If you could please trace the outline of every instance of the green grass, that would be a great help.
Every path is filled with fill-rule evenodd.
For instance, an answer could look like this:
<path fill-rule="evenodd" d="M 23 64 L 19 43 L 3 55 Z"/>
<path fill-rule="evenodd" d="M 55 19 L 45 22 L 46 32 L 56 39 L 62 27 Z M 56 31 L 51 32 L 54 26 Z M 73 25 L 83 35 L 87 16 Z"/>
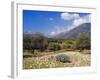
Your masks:
<path fill-rule="evenodd" d="M 79 52 L 74 52 L 68 51 L 70 52 L 63 52 L 49 55 L 45 55 L 41 57 L 34 57 L 24 58 L 23 61 L 23 69 L 37 69 L 46 68 L 50 68 L 65 67 L 77 67 L 86 66 L 90 66 L 91 62 L 91 54 L 83 54 Z M 55 60 L 55 56 L 60 54 L 65 54 L 70 57 L 71 62 L 70 63 L 66 63 L 58 62 Z"/>

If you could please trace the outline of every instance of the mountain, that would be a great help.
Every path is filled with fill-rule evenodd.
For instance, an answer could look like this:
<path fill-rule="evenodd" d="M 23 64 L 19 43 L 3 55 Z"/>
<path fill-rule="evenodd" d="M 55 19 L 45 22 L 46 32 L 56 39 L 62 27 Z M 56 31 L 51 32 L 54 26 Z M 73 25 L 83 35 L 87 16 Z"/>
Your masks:
<path fill-rule="evenodd" d="M 28 32 L 24 32 L 23 37 L 26 38 L 45 38 L 45 37 L 42 33 L 38 32 L 30 32 L 32 33 Z"/>
<path fill-rule="evenodd" d="M 33 38 L 44 38 L 57 39 L 68 39 L 76 37 L 78 34 L 83 32 L 88 31 L 90 32 L 91 28 L 91 24 L 89 23 L 86 23 L 82 24 L 78 26 L 77 26 L 74 28 L 68 31 L 63 32 L 56 35 L 49 37 L 51 36 L 46 36 L 43 34 L 39 32 L 24 32 L 23 35 L 24 38 L 30 38 L 28 39 Z"/>
<path fill-rule="evenodd" d="M 74 28 L 69 31 L 60 33 L 52 37 L 53 38 L 60 39 L 64 39 L 76 37 L 78 34 L 86 31 L 90 31 L 91 29 L 91 24 L 89 23 L 86 23 L 82 24 Z"/>

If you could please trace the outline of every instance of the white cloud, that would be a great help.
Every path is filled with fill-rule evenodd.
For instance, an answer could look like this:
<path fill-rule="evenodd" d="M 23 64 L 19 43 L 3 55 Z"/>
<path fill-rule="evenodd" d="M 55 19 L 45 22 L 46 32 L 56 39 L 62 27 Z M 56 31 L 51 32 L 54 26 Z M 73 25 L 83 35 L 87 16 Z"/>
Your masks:
<path fill-rule="evenodd" d="M 50 32 L 49 35 L 52 35 L 50 36 L 57 34 L 54 32 Z"/>
<path fill-rule="evenodd" d="M 70 30 L 84 23 L 92 22 L 91 21 L 91 16 L 90 15 L 82 16 L 80 18 L 79 14 L 75 14 L 63 13 L 62 19 L 63 18 L 65 20 L 72 20 L 72 25 L 68 27 L 69 26 L 64 27 L 60 26 L 55 26 L 54 30 L 48 34 L 51 36 L 54 36 L 62 32 L 65 32 Z M 72 15 L 73 17 L 74 18 L 71 17 Z M 64 16 L 65 16 L 65 17 L 64 18 Z"/>
<path fill-rule="evenodd" d="M 86 23 L 87 22 L 91 22 L 91 17 L 92 16 L 88 15 L 84 17 Z"/>
<path fill-rule="evenodd" d="M 79 19 L 75 19 L 73 22 L 73 26 L 76 26 L 77 28 L 77 26 L 82 24 L 85 23 L 91 22 L 90 15 L 86 15 L 88 16 L 80 17 Z"/>
<path fill-rule="evenodd" d="M 65 12 L 67 13 L 61 13 L 61 19 L 66 20 L 71 20 L 80 18 L 79 14 L 73 14 L 69 13 Z"/>
<path fill-rule="evenodd" d="M 60 33 L 62 29 L 60 28 L 62 27 L 56 26 L 55 29 L 56 32 L 59 33 Z"/>
<path fill-rule="evenodd" d="M 58 34 L 62 32 L 66 31 L 66 27 L 58 26 L 55 27 L 56 34 Z"/>
<path fill-rule="evenodd" d="M 59 26 L 55 26 L 55 27 L 54 31 L 50 32 L 49 35 L 53 36 L 58 34 L 62 32 L 65 32 L 67 29 L 63 27 Z"/>
<path fill-rule="evenodd" d="M 73 21 L 73 26 L 77 26 L 83 23 L 84 23 L 84 19 L 80 18 L 81 19 L 77 19 Z"/>
<path fill-rule="evenodd" d="M 77 19 L 80 18 L 79 14 L 74 14 L 76 13 L 72 14 L 73 18 L 73 19 Z"/>
<path fill-rule="evenodd" d="M 62 13 L 61 16 L 62 19 L 65 20 L 71 20 L 72 18 L 72 16 L 68 13 Z"/>

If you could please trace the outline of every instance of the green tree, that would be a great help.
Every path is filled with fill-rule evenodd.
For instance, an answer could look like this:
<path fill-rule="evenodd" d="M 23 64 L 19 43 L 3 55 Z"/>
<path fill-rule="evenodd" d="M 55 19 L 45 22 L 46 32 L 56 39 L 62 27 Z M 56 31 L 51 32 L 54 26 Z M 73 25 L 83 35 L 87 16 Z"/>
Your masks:
<path fill-rule="evenodd" d="M 49 43 L 48 48 L 48 49 L 53 51 L 60 50 L 60 45 L 57 43 Z"/>
<path fill-rule="evenodd" d="M 77 38 L 76 41 L 76 48 L 79 49 L 90 49 L 91 43 L 90 36 L 90 32 L 89 31 L 85 31 L 87 32 L 80 33 Z"/>

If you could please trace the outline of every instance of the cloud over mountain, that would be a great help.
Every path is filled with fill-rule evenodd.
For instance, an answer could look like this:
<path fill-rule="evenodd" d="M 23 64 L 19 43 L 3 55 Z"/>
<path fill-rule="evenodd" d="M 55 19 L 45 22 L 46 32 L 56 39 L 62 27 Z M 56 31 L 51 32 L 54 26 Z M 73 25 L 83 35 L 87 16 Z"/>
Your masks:
<path fill-rule="evenodd" d="M 65 12 L 67 13 L 61 13 L 60 18 L 66 21 L 66 22 L 70 21 L 71 23 L 71 25 L 69 26 L 64 27 L 66 26 L 62 27 L 64 26 L 56 26 L 54 30 L 48 34 L 51 36 L 54 36 L 60 33 L 68 31 L 82 24 L 86 23 L 90 23 L 91 21 L 90 15 L 91 16 L 90 14 L 83 16 L 81 16 L 77 13 L 69 13 Z"/>
<path fill-rule="evenodd" d="M 79 14 L 75 13 L 73 14 L 69 13 L 65 12 L 67 13 L 61 13 L 61 19 L 66 20 L 71 20 L 80 18 Z"/>

